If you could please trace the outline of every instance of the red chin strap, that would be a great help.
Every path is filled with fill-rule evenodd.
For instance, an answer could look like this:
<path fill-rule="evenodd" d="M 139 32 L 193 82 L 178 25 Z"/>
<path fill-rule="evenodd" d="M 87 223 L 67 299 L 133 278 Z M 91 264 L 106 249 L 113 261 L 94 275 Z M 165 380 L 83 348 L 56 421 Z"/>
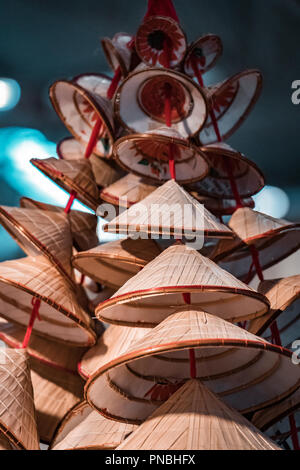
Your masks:
<path fill-rule="evenodd" d="M 26 349 L 29 343 L 31 336 L 33 328 L 36 319 L 37 317 L 40 322 L 42 320 L 41 319 L 39 315 L 39 310 L 41 303 L 40 299 L 32 298 L 32 306 L 33 306 L 29 322 L 22 345 L 22 348 Z"/>
<path fill-rule="evenodd" d="M 176 21 L 178 23 L 179 23 L 179 19 L 174 6 L 172 0 L 148 0 L 148 6 L 146 14 L 144 18 L 145 19 L 152 16 L 162 16 L 169 17 Z"/>
<path fill-rule="evenodd" d="M 107 97 L 110 101 L 112 99 L 118 86 L 122 76 L 120 66 L 118 66 L 117 69 L 116 69 L 113 77 L 109 88 L 107 92 Z"/>

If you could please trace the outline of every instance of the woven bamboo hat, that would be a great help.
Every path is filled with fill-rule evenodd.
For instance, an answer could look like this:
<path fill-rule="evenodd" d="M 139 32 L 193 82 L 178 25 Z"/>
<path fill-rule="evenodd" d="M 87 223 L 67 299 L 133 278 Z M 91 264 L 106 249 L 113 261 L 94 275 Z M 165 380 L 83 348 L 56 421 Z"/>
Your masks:
<path fill-rule="evenodd" d="M 144 199 L 156 189 L 157 187 L 150 183 L 146 180 L 133 174 L 128 174 L 111 185 L 101 191 L 100 196 L 103 201 L 107 202 L 116 206 L 125 207 L 127 208 L 139 202 Z"/>
<path fill-rule="evenodd" d="M 92 154 L 89 158 L 89 160 L 97 185 L 101 187 L 105 187 L 113 183 L 119 179 L 123 174 L 123 172 L 113 161 L 106 158 L 99 158 L 99 156 Z M 82 144 L 72 137 L 68 137 L 60 141 L 57 147 L 57 153 L 61 159 L 66 160 L 74 161 L 78 160 L 82 162 L 84 159 L 85 150 Z M 108 152 L 111 153 L 112 149 L 108 150 Z"/>
<path fill-rule="evenodd" d="M 161 236 L 170 238 L 174 237 L 179 238 L 187 237 L 232 238 L 233 234 L 229 228 L 221 223 L 180 186 L 173 180 L 171 180 L 158 188 L 139 203 L 129 208 L 127 211 L 123 212 L 108 224 L 104 226 L 104 230 L 113 233 L 120 233 L 125 235 L 138 233 L 143 235 L 143 238 L 150 238 L 150 236 Z"/>
<path fill-rule="evenodd" d="M 249 251 L 248 246 L 254 245 L 258 251 L 261 266 L 263 270 L 267 269 L 283 260 L 298 250 L 300 246 L 299 227 L 299 223 L 293 223 L 280 219 L 276 219 L 248 208 L 243 208 L 237 210 L 233 215 L 229 223 L 230 227 L 236 235 L 234 239 L 227 242 L 221 240 L 216 247 L 215 251 L 211 255 L 212 259 L 220 264 L 224 269 L 229 270 L 237 277 L 244 280 L 248 278 L 247 283 L 255 276 L 255 270 L 248 271 L 252 264 L 252 257 Z"/>
<path fill-rule="evenodd" d="M 97 143 L 94 149 L 94 153 L 101 156 L 105 153 L 105 147 L 107 147 L 107 141 L 113 143 L 115 132 L 112 104 L 105 96 L 111 80 L 101 75 L 91 74 L 86 74 L 69 81 L 63 80 L 55 82 L 50 88 L 50 98 L 53 106 L 58 115 L 67 128 L 74 137 L 86 146 L 90 139 L 92 132 L 97 120 L 100 120 L 102 124 Z"/>
<path fill-rule="evenodd" d="M 95 343 L 95 334 L 93 330 L 93 322 L 90 317 L 80 306 L 74 291 L 70 289 L 64 280 L 44 257 L 28 258 L 0 263 L 0 310 L 3 317 L 22 326 L 28 326 L 32 310 L 32 298 L 40 299 L 41 303 L 39 310 L 41 321 L 37 319 L 34 324 L 34 333 L 74 346 L 88 346 Z"/>
<path fill-rule="evenodd" d="M 33 394 L 28 357 L 25 350 L 18 350 L 1 348 L 0 353 L 0 435 L 3 435 L 16 448 L 22 450 L 39 450 L 39 442 L 38 438 L 33 398 Z"/>
<path fill-rule="evenodd" d="M 150 16 L 143 21 L 137 32 L 135 42 L 137 52 L 142 61 L 149 66 L 154 66 L 169 67 L 173 68 L 179 65 L 182 61 L 185 55 L 187 47 L 187 43 L 185 34 L 178 22 L 169 17 L 163 16 Z"/>
<path fill-rule="evenodd" d="M 223 51 L 223 47 L 221 39 L 219 36 L 212 34 L 208 34 L 201 37 L 189 45 L 184 61 L 183 68 L 184 66 L 184 72 L 191 77 L 195 77 L 195 68 L 199 71 L 201 75 L 205 73 L 209 70 L 213 68 Z"/>
<path fill-rule="evenodd" d="M 97 186 L 90 162 L 85 159 L 81 161 L 75 160 L 64 160 L 53 158 L 41 159 L 32 159 L 31 163 L 58 185 L 69 193 L 76 192 L 76 198 L 84 204 L 96 211 L 100 202 L 99 195 L 99 190 Z"/>
<path fill-rule="evenodd" d="M 106 37 L 101 40 L 102 47 L 109 65 L 115 73 L 120 66 L 122 76 L 125 77 L 130 72 L 132 64 L 132 56 L 133 52 L 129 45 L 132 41 L 134 39 L 132 35 L 127 33 L 121 32 L 114 35 L 113 39 Z"/>
<path fill-rule="evenodd" d="M 252 420 L 253 424 L 263 431 L 265 431 L 280 421 L 282 421 L 291 414 L 299 411 L 300 407 L 300 388 L 295 393 L 281 402 L 277 404 L 262 411 L 257 412 L 254 416 Z"/>
<path fill-rule="evenodd" d="M 69 220 L 65 213 L 58 213 L 37 209 L 27 209 L 15 207 L 0 206 L 0 223 L 22 248 L 26 254 L 34 256 L 40 255 L 44 255 L 52 264 L 68 281 L 73 287 L 74 283 L 72 272 L 71 262 L 72 248 L 72 240 Z"/>
<path fill-rule="evenodd" d="M 191 305 L 204 309 L 210 313 L 218 315 L 230 321 L 240 321 L 261 316 L 267 312 L 269 308 L 267 299 L 235 278 L 229 273 L 219 268 L 216 264 L 193 249 L 182 245 L 173 245 L 147 265 L 142 271 L 132 278 L 114 294 L 112 298 L 98 305 L 96 309 L 96 316 L 106 322 L 126 325 L 150 327 L 154 326 L 186 304 L 184 294 L 189 293 Z"/>
<path fill-rule="evenodd" d="M 300 275 L 290 277 L 281 279 L 264 281 L 259 286 L 258 290 L 267 297 L 270 303 L 271 309 L 269 313 L 261 318 L 253 321 L 249 326 L 249 330 L 255 334 L 264 336 L 270 338 L 270 333 L 269 328 L 276 319 L 283 346 L 289 347 L 292 343 L 300 338 L 297 331 L 297 323 L 300 319 L 300 314 L 299 310 L 300 302 Z"/>
<path fill-rule="evenodd" d="M 53 433 L 64 416 L 82 399 L 83 393 L 83 383 L 77 373 L 77 364 L 87 348 L 71 348 L 63 344 L 41 338 L 33 333 L 31 337 L 27 352 L 29 356 L 33 386 L 35 407 L 37 414 L 37 424 L 40 437 L 43 442 L 49 443 L 53 437 Z M 0 318 L 0 339 L 13 348 L 20 349 L 25 335 L 26 329 Z"/>
<path fill-rule="evenodd" d="M 122 125 L 133 133 L 144 133 L 161 127 L 165 122 L 164 99 L 166 95 L 166 87 L 171 97 L 171 104 L 172 108 L 171 121 L 171 127 L 177 131 L 184 138 L 195 135 L 202 129 L 207 117 L 207 105 L 204 93 L 191 78 L 185 75 L 169 69 L 153 68 L 142 68 L 128 75 L 119 87 L 115 97 L 115 102 L 114 106 L 115 112 Z M 132 99 L 135 95 L 136 99 Z"/>
<path fill-rule="evenodd" d="M 79 364 L 78 365 L 78 373 L 86 380 L 90 377 L 101 367 L 116 357 L 122 355 L 127 350 L 129 346 L 133 344 L 150 332 L 150 328 L 144 328 L 122 327 L 115 325 L 110 325 L 98 339 L 96 345 L 91 348 L 83 355 Z"/>
<path fill-rule="evenodd" d="M 222 140 L 226 140 L 237 130 L 247 117 L 252 110 L 260 95 L 262 88 L 262 74 L 257 70 L 245 70 L 214 86 L 205 89 L 207 98 L 209 103 L 209 109 L 213 111 L 217 121 L 219 130 Z M 207 145 L 218 141 L 211 117 L 209 117 L 199 135 L 202 145 Z"/>
<path fill-rule="evenodd" d="M 99 243 L 96 231 L 97 227 L 97 217 L 92 214 L 75 210 L 72 210 L 68 215 L 73 243 L 75 247 L 78 251 L 84 251 L 93 248 Z M 51 211 L 59 213 L 64 213 L 64 209 L 60 207 L 48 204 L 25 197 L 20 198 L 20 207 L 27 209 L 38 209 L 46 211 Z"/>
<path fill-rule="evenodd" d="M 253 450 L 280 450 L 269 438 L 265 436 L 239 413 L 225 404 L 220 399 L 197 380 L 190 380 L 176 392 L 157 410 L 119 446 L 117 450 Z"/>
<path fill-rule="evenodd" d="M 165 320 L 135 343 L 130 346 L 126 352 L 100 367 L 89 379 L 85 387 L 85 395 L 91 405 L 104 415 L 112 419 L 123 420 L 137 424 L 145 419 L 168 398 L 171 392 L 188 379 L 190 374 L 189 349 L 194 349 L 196 362 L 196 376 L 229 405 L 244 413 L 256 411 L 278 402 L 297 390 L 300 384 L 300 367 L 293 364 L 291 359 L 292 353 L 285 349 L 274 345 L 222 319 L 200 311 L 182 310 Z M 152 394 L 158 386 L 158 392 Z"/>
<path fill-rule="evenodd" d="M 241 198 L 247 198 L 256 194 L 264 187 L 265 183 L 264 176 L 255 163 L 248 159 L 241 153 L 233 149 L 228 145 L 224 143 L 215 143 L 201 148 L 202 153 L 205 155 L 211 167 L 210 173 L 203 181 L 199 181 L 191 186 L 191 189 L 202 195 L 215 198 L 224 199 L 235 199 L 235 195 L 231 186 L 227 168 L 230 166 L 232 174 L 236 184 L 237 190 Z"/>
<path fill-rule="evenodd" d="M 143 268 L 148 263 L 161 253 L 159 246 L 154 240 L 133 240 L 129 238 L 127 239 L 119 240 L 101 245 L 89 251 L 76 254 L 72 259 L 73 267 L 97 282 L 117 289 L 120 287 Z"/>
<path fill-rule="evenodd" d="M 171 147 L 176 165 L 176 179 L 180 184 L 189 183 L 193 181 L 198 181 L 206 176 L 209 170 L 207 160 L 202 151 L 182 137 L 175 129 L 162 127 L 153 131 L 149 131 L 143 134 L 137 134 L 125 136 L 118 140 L 114 146 L 114 154 L 119 164 L 127 171 L 131 171 L 138 176 L 145 177 L 156 182 L 158 181 L 163 182 L 169 180 L 171 177 L 169 166 L 169 153 Z"/>
<path fill-rule="evenodd" d="M 58 429 L 51 445 L 51 450 L 112 450 L 122 443 L 126 437 L 132 433 L 137 427 L 133 425 L 124 423 L 120 423 L 107 419 L 97 412 L 92 409 L 87 403 L 82 402 L 71 411 L 65 418 Z"/>

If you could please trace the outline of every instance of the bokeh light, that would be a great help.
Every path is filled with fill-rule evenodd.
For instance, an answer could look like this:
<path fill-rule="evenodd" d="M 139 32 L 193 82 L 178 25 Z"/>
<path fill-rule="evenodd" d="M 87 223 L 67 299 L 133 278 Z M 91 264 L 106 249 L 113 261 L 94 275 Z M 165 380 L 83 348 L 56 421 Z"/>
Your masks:
<path fill-rule="evenodd" d="M 257 195 L 254 198 L 256 204 L 255 209 L 259 212 L 261 212 L 276 218 L 284 218 L 288 214 L 290 207 L 290 201 L 288 196 L 285 191 L 277 187 L 271 186 L 265 186 L 261 192 Z"/>
<path fill-rule="evenodd" d="M 18 103 L 20 99 L 21 95 L 21 90 L 18 82 L 12 79 L 8 78 L 0 78 L 0 111 L 7 111 L 13 109 Z"/>

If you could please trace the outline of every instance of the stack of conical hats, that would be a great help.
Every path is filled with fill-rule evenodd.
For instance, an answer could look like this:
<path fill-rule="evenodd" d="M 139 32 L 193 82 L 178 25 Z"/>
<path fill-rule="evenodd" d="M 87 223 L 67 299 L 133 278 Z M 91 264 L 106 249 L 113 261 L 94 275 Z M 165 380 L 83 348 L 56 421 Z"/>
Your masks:
<path fill-rule="evenodd" d="M 50 88 L 51 103 L 71 135 L 58 143 L 58 158 L 32 159 L 32 164 L 71 195 L 65 209 L 24 198 L 20 208 L 0 207 L 0 222 L 23 249 L 27 258 L 0 263 L 0 338 L 11 348 L 8 353 L 30 363 L 39 436 L 54 450 L 92 449 L 203 450 L 276 450 L 278 446 L 263 432 L 290 414 L 291 432 L 295 443 L 295 417 L 291 414 L 299 409 L 300 367 L 289 348 L 295 337 L 291 332 L 298 321 L 299 277 L 265 282 L 262 271 L 299 249 L 299 224 L 278 220 L 255 211 L 253 196 L 264 187 L 264 176 L 256 164 L 224 142 L 240 127 L 256 103 L 262 87 L 262 76 L 257 70 L 246 70 L 218 84 L 206 87 L 203 77 L 216 63 L 222 53 L 222 41 L 213 34 L 203 35 L 189 45 L 171 0 L 149 0 L 148 10 L 136 34 L 119 33 L 102 41 L 104 52 L 114 74 L 112 78 L 97 73 L 81 74 L 71 80 L 58 80 Z M 26 399 L 29 435 L 18 434 L 5 411 L 0 416 L 0 448 L 38 448 L 32 395 L 29 391 L 30 376 L 27 372 L 27 382 L 20 391 L 7 384 L 15 400 Z M 115 236 L 115 240 L 105 244 L 97 239 L 97 215 L 107 219 L 103 230 Z M 71 210 L 75 198 L 87 206 L 92 214 Z M 257 291 L 247 285 L 257 271 L 262 281 Z M 222 215 L 232 215 L 229 225 L 223 221 Z M 0 404 L 5 395 L 0 381 Z M 9 411 L 18 416 L 18 408 Z M 102 321 L 107 327 L 102 335 Z"/>
<path fill-rule="evenodd" d="M 97 220 L 94 215 L 73 211 L 68 215 L 60 208 L 23 198 L 20 208 L 0 207 L 1 223 L 23 249 L 28 256 L 19 260 L 0 262 L 0 339 L 13 349 L 26 348 L 29 358 L 34 395 L 39 436 L 43 442 L 50 443 L 55 430 L 62 419 L 83 397 L 83 382 L 77 371 L 77 364 L 87 347 L 95 343 L 96 335 L 92 318 L 88 308 L 88 300 L 82 288 L 76 284 L 76 280 L 71 263 L 71 257 L 74 249 L 81 250 L 90 248 L 97 243 L 96 228 Z M 37 317 L 32 316 L 38 309 Z"/>

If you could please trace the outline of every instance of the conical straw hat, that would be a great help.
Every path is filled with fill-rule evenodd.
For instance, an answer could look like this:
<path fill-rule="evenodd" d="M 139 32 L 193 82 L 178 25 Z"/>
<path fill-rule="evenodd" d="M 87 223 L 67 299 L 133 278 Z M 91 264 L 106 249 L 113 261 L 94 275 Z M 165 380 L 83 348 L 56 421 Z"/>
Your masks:
<path fill-rule="evenodd" d="M 63 189 L 70 193 L 75 191 L 77 199 L 95 211 L 100 203 L 99 192 L 91 166 L 91 164 L 85 159 L 81 161 L 75 160 L 64 160 L 53 158 L 50 158 L 41 160 L 32 158 L 31 163 Z"/>
<path fill-rule="evenodd" d="M 148 263 L 162 252 L 158 245 L 154 240 L 133 240 L 129 238 L 100 245 L 92 250 L 80 253 L 73 256 L 72 261 L 73 267 L 97 282 L 117 289 L 123 285 L 127 281 L 136 274 Z"/>
<path fill-rule="evenodd" d="M 253 418 L 252 421 L 255 426 L 264 431 L 268 430 L 270 427 L 283 420 L 287 417 L 294 412 L 298 412 L 300 408 L 300 388 L 295 393 L 281 402 L 277 404 L 262 411 L 256 413 Z"/>
<path fill-rule="evenodd" d="M 300 384 L 300 366 L 294 365 L 291 359 L 292 353 L 286 349 L 273 345 L 265 340 L 219 318 L 200 311 L 182 310 L 168 318 L 128 348 L 127 351 L 102 365 L 89 379 L 85 387 L 85 395 L 90 404 L 104 415 L 113 419 L 139 424 L 167 399 L 171 391 L 190 378 L 189 349 L 194 349 L 195 353 L 197 378 L 203 382 L 226 403 L 244 413 L 256 411 L 278 402 L 297 390 Z M 157 396 L 151 396 L 154 387 L 162 387 Z"/>
<path fill-rule="evenodd" d="M 64 416 L 82 399 L 83 393 L 83 383 L 77 373 L 77 364 L 86 349 L 82 348 L 71 348 L 62 344 L 49 340 L 43 339 L 34 334 L 32 334 L 27 351 L 30 361 L 34 395 L 34 399 L 37 416 L 37 424 L 40 437 L 43 442 L 49 443 L 53 437 L 53 433 Z M 17 349 L 21 348 L 26 329 L 0 318 L 0 339 L 10 346 Z"/>
<path fill-rule="evenodd" d="M 23 450 L 38 450 L 39 446 L 33 398 L 33 393 L 28 358 L 26 351 L 1 348 L 0 351 L 0 434 L 3 434 L 16 447 Z"/>
<path fill-rule="evenodd" d="M 114 325 L 110 325 L 105 331 L 102 336 L 98 338 L 96 345 L 89 349 L 82 357 L 80 363 L 78 366 L 78 371 L 83 378 L 87 379 L 91 376 L 102 366 L 109 362 L 116 357 L 121 355 L 127 350 L 129 346 L 133 344 L 150 332 L 150 328 L 144 328 L 122 327 Z"/>
<path fill-rule="evenodd" d="M 72 241 L 69 221 L 66 215 L 62 213 L 58 213 L 36 209 L 27 209 L 15 207 L 0 206 L 0 223 L 23 249 L 26 254 L 34 256 L 43 254 L 68 281 L 73 288 L 74 285 L 71 263 L 72 247 Z"/>
<path fill-rule="evenodd" d="M 143 68 L 128 75 L 120 85 L 115 96 L 114 111 L 124 127 L 134 133 L 142 133 L 159 128 L 165 123 L 164 106 L 164 97 L 166 84 L 170 86 L 172 91 L 171 103 L 174 105 L 172 115 L 172 128 L 178 131 L 181 136 L 185 138 L 197 134 L 203 126 L 207 117 L 207 105 L 204 93 L 191 78 L 185 75 L 169 69 L 151 68 Z"/>
<path fill-rule="evenodd" d="M 169 154 L 171 145 L 176 165 L 176 179 L 180 184 L 185 184 L 202 179 L 207 175 L 209 168 L 206 158 L 202 151 L 185 139 L 174 129 L 163 127 L 141 134 L 126 135 L 118 140 L 114 145 L 114 154 L 118 162 L 126 171 L 130 171 L 138 176 L 145 177 L 156 182 L 158 181 L 163 182 L 169 180 L 171 177 L 169 166 Z"/>
<path fill-rule="evenodd" d="M 219 221 L 202 206 L 180 186 L 173 179 L 161 186 L 139 203 L 133 206 L 112 220 L 108 225 L 104 226 L 104 230 L 113 233 L 129 234 L 138 232 L 144 234 L 160 236 L 165 236 L 182 238 L 183 236 L 190 237 L 196 237 L 203 236 L 215 238 L 232 238 L 233 235 L 230 229 Z"/>
<path fill-rule="evenodd" d="M 267 238 L 280 234 L 289 230 L 296 229 L 300 230 L 300 223 L 292 223 L 282 219 L 277 219 L 262 213 L 253 210 L 249 208 L 240 208 L 234 213 L 229 222 L 229 226 L 242 241 L 247 244 L 254 244 L 258 239 Z"/>
<path fill-rule="evenodd" d="M 208 211 L 217 216 L 232 215 L 236 210 L 236 201 L 229 199 L 217 199 L 201 195 L 195 191 L 190 190 L 190 194 L 199 202 L 205 206 Z M 255 207 L 255 203 L 252 198 L 243 199 L 243 202 L 244 207 L 248 207 L 253 208 Z"/>
<path fill-rule="evenodd" d="M 67 413 L 75 406 L 83 400 L 83 381 L 79 375 L 75 373 L 70 373 L 47 365 L 31 357 L 31 374 L 34 393 L 35 407 L 36 407 L 38 428 L 42 442 L 50 443 L 58 426 Z"/>
<path fill-rule="evenodd" d="M 236 184 L 238 192 L 241 198 L 246 198 L 255 195 L 264 187 L 265 183 L 264 176 L 255 163 L 248 159 L 241 153 L 233 149 L 228 145 L 224 143 L 215 143 L 201 148 L 201 151 L 206 157 L 211 166 L 211 172 L 203 181 L 199 181 L 191 185 L 191 189 L 203 195 L 215 198 L 226 199 L 235 199 L 226 168 L 226 164 L 231 165 L 232 175 Z"/>
<path fill-rule="evenodd" d="M 98 305 L 95 312 L 98 318 L 110 323 L 126 325 L 151 327 L 157 324 L 186 304 L 183 294 L 191 293 L 190 304 L 204 309 L 210 313 L 218 315 L 230 321 L 240 321 L 260 316 L 267 312 L 269 308 L 267 299 L 235 278 L 229 273 L 223 270 L 210 260 L 195 250 L 182 245 L 173 245 L 147 265 L 142 271 L 132 278 L 114 294 L 112 298 Z"/>
<path fill-rule="evenodd" d="M 135 40 L 136 51 L 143 62 L 150 66 L 156 66 L 169 67 L 173 68 L 179 65 L 182 61 L 185 55 L 187 47 L 187 43 L 185 34 L 178 22 L 169 17 L 163 16 L 151 16 L 143 21 L 137 32 Z M 164 45 L 167 38 L 168 46 L 172 53 L 167 54 Z"/>
<path fill-rule="evenodd" d="M 132 174 L 128 174 L 111 185 L 101 191 L 100 196 L 103 201 L 107 202 L 114 205 L 124 207 L 129 207 L 139 202 L 144 199 L 150 194 L 158 188 L 146 180 L 142 178 Z"/>
<path fill-rule="evenodd" d="M 210 88 L 206 88 L 205 91 L 209 104 L 209 109 L 214 111 L 215 116 L 217 120 L 219 130 L 222 140 L 227 140 L 241 125 L 251 112 L 259 97 L 262 89 L 262 74 L 257 70 L 245 70 L 214 86 Z M 211 117 L 209 117 L 199 135 L 202 145 L 207 145 L 218 141 Z"/>
<path fill-rule="evenodd" d="M 113 160 L 108 160 L 108 158 L 102 158 L 94 154 L 89 157 L 89 160 L 95 180 L 98 186 L 103 188 L 113 183 L 119 179 L 124 173 L 114 162 Z M 61 159 L 66 160 L 74 161 L 78 160 L 82 162 L 85 158 L 85 149 L 83 145 L 74 138 L 70 137 L 71 138 L 66 138 L 61 141 L 60 142 L 57 147 L 57 153 Z M 112 149 L 110 149 L 111 154 Z"/>
<path fill-rule="evenodd" d="M 132 35 L 123 32 L 119 32 L 111 39 L 106 37 L 101 40 L 102 47 L 109 65 L 115 73 L 120 66 L 122 76 L 125 77 L 130 72 L 132 63 L 132 57 L 133 51 L 127 45 L 134 39 Z"/>
<path fill-rule="evenodd" d="M 280 450 L 269 438 L 265 436 L 240 414 L 235 410 L 229 407 L 197 380 L 190 380 L 176 392 L 157 410 L 119 446 L 117 450 L 253 450 Z"/>
<path fill-rule="evenodd" d="M 84 251 L 93 248 L 99 243 L 96 231 L 97 227 L 97 217 L 92 214 L 75 210 L 71 210 L 68 215 L 70 223 L 71 234 L 73 239 L 73 244 L 78 251 Z M 34 208 L 46 211 L 52 211 L 60 213 L 64 213 L 64 209 L 60 207 L 40 202 L 23 196 L 20 200 L 20 206 L 23 208 L 30 209 Z"/>
<path fill-rule="evenodd" d="M 91 74 L 77 77 L 72 81 L 61 80 L 54 83 L 50 88 L 50 99 L 55 110 L 62 121 L 73 136 L 87 147 L 94 127 L 97 120 L 100 119 L 102 123 L 102 128 L 98 137 L 98 141 L 94 149 L 95 154 L 102 156 L 105 150 L 102 139 L 108 139 L 111 145 L 113 143 L 115 131 L 112 106 L 111 102 L 103 96 L 105 88 L 110 85 L 110 80 L 100 75 Z"/>
<path fill-rule="evenodd" d="M 71 411 L 65 418 L 58 429 L 51 445 L 51 450 L 113 450 L 127 438 L 137 427 L 133 425 L 124 423 L 120 423 L 107 419 L 97 412 L 92 409 L 87 403 L 83 402 Z"/>
<path fill-rule="evenodd" d="M 248 279 L 248 283 L 255 275 L 255 268 L 252 273 L 252 277 L 248 277 L 249 269 L 252 263 L 252 257 L 247 245 L 254 245 L 259 253 L 259 258 L 262 270 L 269 268 L 288 257 L 299 249 L 300 245 L 299 229 L 300 225 L 280 219 L 276 219 L 248 208 L 243 208 L 237 210 L 233 215 L 229 223 L 230 227 L 237 236 L 231 241 L 220 240 L 215 250 L 211 255 L 212 259 L 220 264 L 224 269 L 229 270 L 237 277 L 243 280 Z"/>
<path fill-rule="evenodd" d="M 199 38 L 195 41 L 189 45 L 184 61 L 183 68 L 184 66 L 184 71 L 188 76 L 194 77 L 195 73 L 193 65 L 192 65 L 194 60 L 195 65 L 201 74 L 203 74 L 214 67 L 217 61 L 222 54 L 223 50 L 223 46 L 220 37 L 213 34 L 208 34 Z"/>
<path fill-rule="evenodd" d="M 258 291 L 265 295 L 268 299 L 270 303 L 271 309 L 269 313 L 261 318 L 253 321 L 249 326 L 249 330 L 255 334 L 270 337 L 269 327 L 276 319 L 283 346 L 287 347 L 292 345 L 294 341 L 298 340 L 299 336 L 297 330 L 297 323 L 300 319 L 300 313 L 299 309 L 300 303 L 300 275 L 290 277 L 281 279 L 264 281 L 259 286 Z"/>
<path fill-rule="evenodd" d="M 93 322 L 90 317 L 80 306 L 75 294 L 68 286 L 52 265 L 44 257 L 33 258 L 29 257 L 24 259 L 4 262 L 0 263 L 0 308 L 1 316 L 22 326 L 28 326 L 32 310 L 32 298 L 40 299 L 41 303 L 39 311 L 41 320 L 36 319 L 33 331 L 38 334 L 74 346 L 88 346 L 95 343 L 95 334 L 93 330 Z"/>

